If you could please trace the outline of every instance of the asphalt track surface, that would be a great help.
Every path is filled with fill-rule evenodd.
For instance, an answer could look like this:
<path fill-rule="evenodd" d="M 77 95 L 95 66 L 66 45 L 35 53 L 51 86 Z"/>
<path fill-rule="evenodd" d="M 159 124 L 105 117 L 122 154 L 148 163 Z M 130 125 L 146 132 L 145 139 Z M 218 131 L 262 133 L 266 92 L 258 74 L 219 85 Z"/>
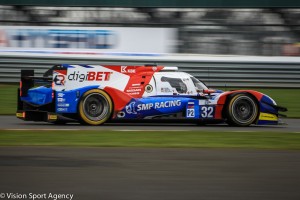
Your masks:
<path fill-rule="evenodd" d="M 31 193 L 38 194 L 73 194 L 75 200 L 300 200 L 300 151 L 222 149 L 181 149 L 127 148 L 88 148 L 54 147 L 0 147 L 0 196 L 7 193 L 27 194 Z M 22 199 L 30 199 L 28 196 Z"/>
<path fill-rule="evenodd" d="M 107 130 L 124 131 L 145 131 L 143 130 L 160 131 L 197 131 L 201 130 L 206 131 L 234 131 L 241 132 L 245 131 L 254 132 L 264 131 L 273 132 L 273 131 L 280 132 L 300 132 L 300 119 L 285 119 L 281 120 L 286 123 L 282 125 L 270 126 L 261 126 L 239 127 L 230 127 L 226 124 L 212 125 L 201 126 L 191 123 L 132 123 L 109 123 L 99 126 L 85 126 L 78 123 L 70 123 L 63 125 L 58 125 L 52 124 L 45 122 L 37 122 L 25 121 L 18 119 L 14 116 L 0 116 L 0 130 L 6 129 L 29 130 L 88 130 L 96 130 L 103 131 Z"/>
<path fill-rule="evenodd" d="M 7 193 L 27 195 L 26 199 L 30 199 L 29 194 L 72 194 L 75 200 L 202 200 L 300 200 L 300 151 L 272 150 L 226 149 L 204 149 L 148 148 L 109 148 L 79 147 L 0 147 L 0 199 L 9 199 Z M 55 130 L 59 129 L 76 130 L 80 129 L 125 131 L 130 130 L 162 130 L 167 131 L 184 130 L 188 131 L 195 130 L 220 131 L 269 131 L 300 132 L 300 119 L 286 119 L 287 125 L 275 126 L 254 126 L 243 128 L 229 127 L 225 125 L 219 125 L 197 126 L 193 124 L 172 124 L 168 123 L 158 124 L 128 123 L 107 124 L 103 126 L 83 126 L 78 124 L 56 125 L 39 122 L 25 122 L 13 116 L 0 116 L 0 123 L 1 129 L 35 130 Z M 35 198 L 39 199 L 52 199 L 50 198 Z"/>

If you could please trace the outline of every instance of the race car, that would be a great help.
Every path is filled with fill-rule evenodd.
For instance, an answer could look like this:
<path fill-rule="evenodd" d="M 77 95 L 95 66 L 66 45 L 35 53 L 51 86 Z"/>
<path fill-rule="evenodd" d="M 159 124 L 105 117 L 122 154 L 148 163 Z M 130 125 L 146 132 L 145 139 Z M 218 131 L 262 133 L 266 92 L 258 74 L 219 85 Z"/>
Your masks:
<path fill-rule="evenodd" d="M 248 126 L 252 124 L 263 125 L 276 125 L 279 121 L 279 116 L 284 116 L 279 111 L 284 112 L 288 109 L 277 105 L 271 97 L 254 90 L 243 90 L 225 91 L 210 89 L 202 82 L 190 74 L 179 71 L 177 67 L 150 65 L 135 66 L 107 65 L 76 65 L 63 64 L 54 66 L 45 73 L 43 77 L 34 76 L 34 70 L 21 70 L 21 79 L 18 91 L 18 103 L 16 116 L 21 119 L 31 121 L 44 121 L 54 123 L 63 123 L 74 121 L 90 125 L 101 125 L 108 121 L 153 120 L 167 119 L 171 121 L 184 120 L 194 122 L 198 124 L 217 123 L 226 123 L 232 126 Z"/>

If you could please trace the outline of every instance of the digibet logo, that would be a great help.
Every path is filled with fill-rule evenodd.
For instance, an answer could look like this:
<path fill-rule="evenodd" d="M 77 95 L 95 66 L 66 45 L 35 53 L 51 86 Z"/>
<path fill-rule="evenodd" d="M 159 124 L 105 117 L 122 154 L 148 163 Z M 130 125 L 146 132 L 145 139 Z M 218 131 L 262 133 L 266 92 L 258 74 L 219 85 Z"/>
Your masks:
<path fill-rule="evenodd" d="M 68 75 L 68 80 L 73 81 L 77 81 L 81 82 L 86 81 L 108 81 L 110 80 L 110 76 L 112 73 L 112 72 L 92 71 L 87 72 L 83 73 L 78 71 L 74 71 L 74 72 Z"/>

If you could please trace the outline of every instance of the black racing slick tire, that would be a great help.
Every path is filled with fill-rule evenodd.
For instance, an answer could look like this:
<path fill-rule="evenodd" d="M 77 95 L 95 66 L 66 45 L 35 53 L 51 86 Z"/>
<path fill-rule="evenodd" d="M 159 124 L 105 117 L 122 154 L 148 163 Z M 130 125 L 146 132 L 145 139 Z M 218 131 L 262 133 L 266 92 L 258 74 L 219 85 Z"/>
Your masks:
<path fill-rule="evenodd" d="M 227 104 L 226 111 L 225 109 L 226 113 L 227 123 L 232 126 L 248 126 L 254 123 L 256 120 L 258 116 L 259 110 L 257 102 L 251 95 L 240 93 L 242 94 L 237 94 L 230 98 Z"/>
<path fill-rule="evenodd" d="M 79 109 L 79 116 L 81 120 L 84 124 L 93 125 L 100 125 L 106 122 L 111 116 L 113 109 L 113 105 L 112 101 L 110 97 L 105 91 L 98 89 L 94 89 L 88 91 L 84 93 L 80 101 L 78 111 Z"/>

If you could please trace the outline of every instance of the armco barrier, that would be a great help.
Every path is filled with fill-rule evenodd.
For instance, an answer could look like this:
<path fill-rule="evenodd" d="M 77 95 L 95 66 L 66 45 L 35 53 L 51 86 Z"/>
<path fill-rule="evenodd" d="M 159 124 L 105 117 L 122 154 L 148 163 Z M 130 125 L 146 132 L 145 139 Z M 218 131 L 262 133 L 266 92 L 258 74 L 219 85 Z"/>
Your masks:
<path fill-rule="evenodd" d="M 288 88 L 300 88 L 300 58 L 296 57 L 268 57 L 246 56 L 222 56 L 200 55 L 184 55 L 180 54 L 166 55 L 141 55 L 143 56 L 136 55 L 132 56 L 115 54 L 93 54 L 89 53 L 83 54 L 74 53 L 66 54 L 55 53 L 49 54 L 32 53 L 0 52 L 0 82 L 8 82 L 10 83 L 19 81 L 20 73 L 21 69 L 35 69 L 36 75 L 40 76 L 49 68 L 56 64 L 61 64 L 65 63 L 70 64 L 120 64 L 124 65 L 141 64 L 154 64 L 170 66 L 178 66 L 180 71 L 184 71 L 193 75 L 203 81 L 209 86 L 214 87 L 227 87 L 227 88 L 239 86 L 246 87 L 265 87 Z"/>

